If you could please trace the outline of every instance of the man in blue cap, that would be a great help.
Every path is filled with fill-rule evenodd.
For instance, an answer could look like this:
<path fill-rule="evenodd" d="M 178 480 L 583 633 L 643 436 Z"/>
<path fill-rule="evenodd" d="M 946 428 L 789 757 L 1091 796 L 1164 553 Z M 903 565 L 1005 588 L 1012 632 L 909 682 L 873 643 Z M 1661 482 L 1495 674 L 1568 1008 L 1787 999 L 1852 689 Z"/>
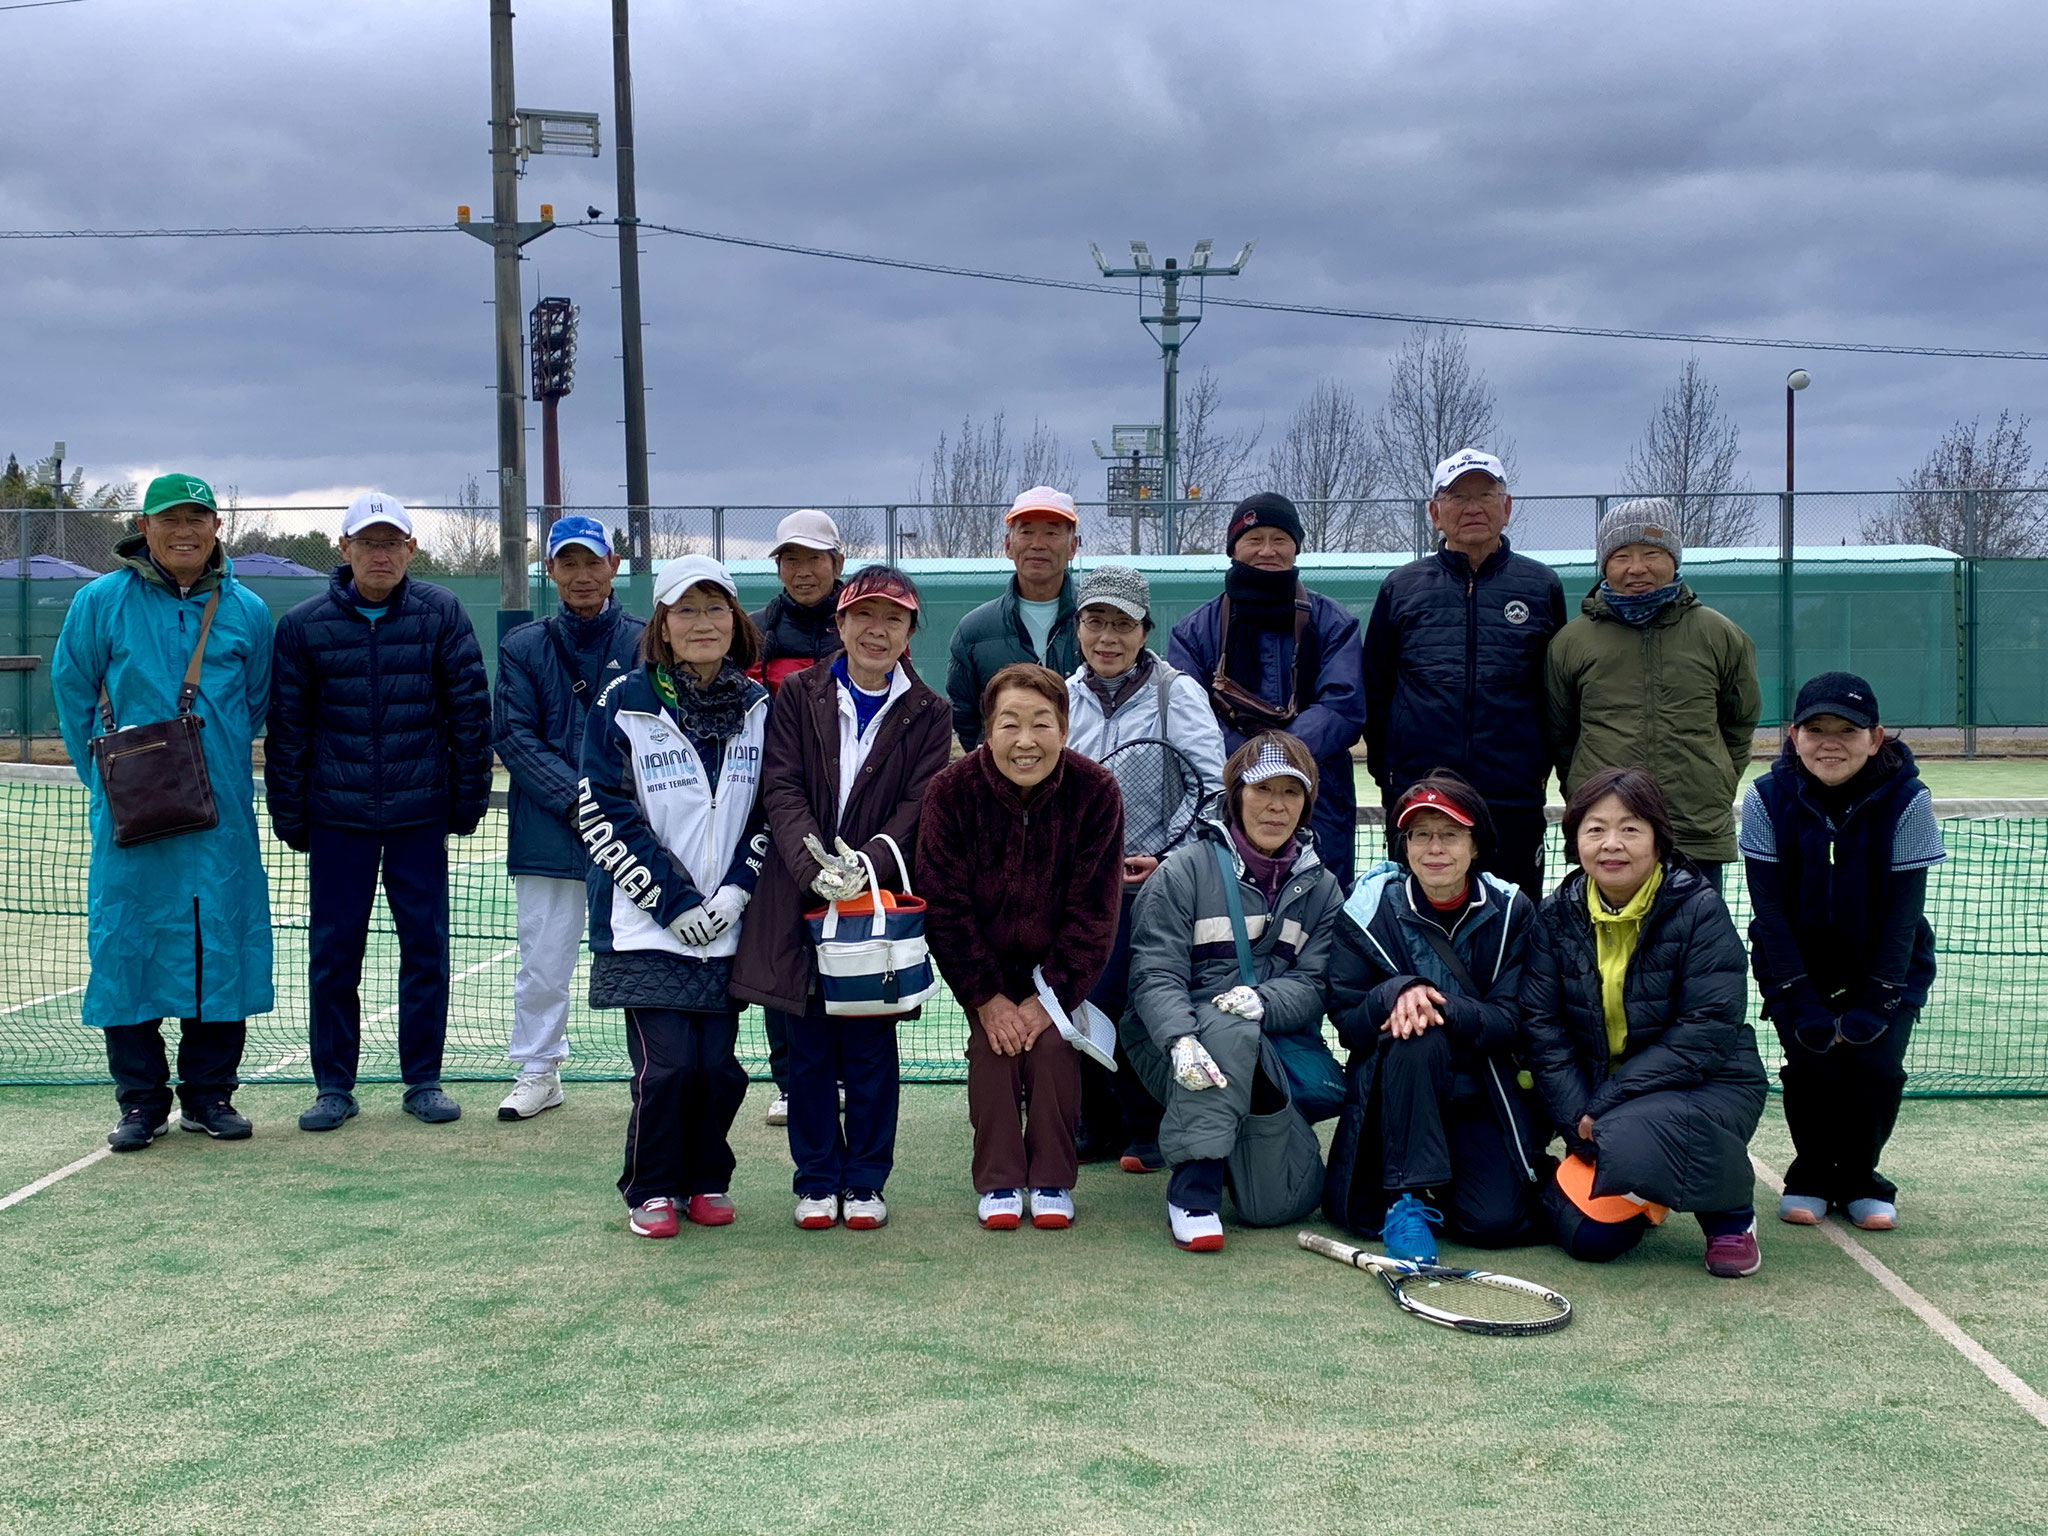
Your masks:
<path fill-rule="evenodd" d="M 545 569 L 561 598 L 558 614 L 511 630 L 502 641 L 494 710 L 494 745 L 510 776 L 508 865 L 515 887 L 520 958 L 508 1055 L 521 1074 L 497 1111 L 500 1120 L 525 1120 L 563 1102 L 559 1069 L 569 1053 L 566 1030 L 572 979 L 585 930 L 587 857 L 571 826 L 578 790 L 580 749 L 590 703 L 611 679 L 636 669 L 643 621 L 626 613 L 611 595 L 620 562 L 600 521 L 589 517 L 569 516 L 556 520 L 549 531 Z"/>

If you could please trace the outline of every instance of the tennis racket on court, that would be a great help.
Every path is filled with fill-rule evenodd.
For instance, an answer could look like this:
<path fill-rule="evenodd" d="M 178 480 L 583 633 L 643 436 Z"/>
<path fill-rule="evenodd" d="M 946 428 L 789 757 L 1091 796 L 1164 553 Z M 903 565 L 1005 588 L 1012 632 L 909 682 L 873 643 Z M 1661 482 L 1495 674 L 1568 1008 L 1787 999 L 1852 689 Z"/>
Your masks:
<path fill-rule="evenodd" d="M 1149 738 L 1131 741 L 1112 749 L 1099 764 L 1114 775 L 1122 792 L 1124 812 L 1124 856 L 1161 858 L 1182 842 L 1192 828 L 1203 799 L 1201 776 L 1192 761 L 1166 739 Z"/>
<path fill-rule="evenodd" d="M 1301 1248 L 1378 1274 L 1400 1308 L 1435 1324 L 1461 1331 L 1500 1336 L 1536 1335 L 1561 1329 L 1571 1321 L 1571 1303 L 1561 1295 L 1537 1283 L 1498 1273 L 1414 1263 L 1367 1252 L 1307 1230 L 1297 1236 Z"/>

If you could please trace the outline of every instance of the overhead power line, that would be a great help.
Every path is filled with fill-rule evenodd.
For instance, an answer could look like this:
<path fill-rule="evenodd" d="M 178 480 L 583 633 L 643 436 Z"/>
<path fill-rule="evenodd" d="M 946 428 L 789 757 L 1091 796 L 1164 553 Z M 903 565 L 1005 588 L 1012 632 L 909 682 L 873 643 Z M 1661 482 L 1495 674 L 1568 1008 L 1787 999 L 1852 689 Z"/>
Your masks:
<path fill-rule="evenodd" d="M 1803 339 L 1485 319 L 1214 296 L 1206 299 L 1208 305 L 1264 312 L 1409 325 L 1434 325 L 1457 329 L 1799 351 L 1963 359 L 2048 362 L 2048 351 L 1993 349 Z M 1129 297 L 1129 289 L 1091 281 L 1062 279 L 882 256 L 640 221 L 641 232 L 835 261 L 1029 287 Z M 364 236 L 455 233 L 457 225 L 414 225 L 298 226 L 262 228 L 0 231 L 0 240 L 132 240 L 166 238 L 276 238 L 302 236 Z M 585 220 L 556 226 L 591 233 L 600 227 L 610 231 L 616 220 Z"/>

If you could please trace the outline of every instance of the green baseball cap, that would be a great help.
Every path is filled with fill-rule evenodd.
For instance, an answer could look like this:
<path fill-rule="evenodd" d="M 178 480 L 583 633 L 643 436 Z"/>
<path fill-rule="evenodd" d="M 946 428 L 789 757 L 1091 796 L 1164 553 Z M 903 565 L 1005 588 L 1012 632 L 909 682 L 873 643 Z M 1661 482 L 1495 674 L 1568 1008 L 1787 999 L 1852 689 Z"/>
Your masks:
<path fill-rule="evenodd" d="M 218 509 L 214 494 L 207 482 L 194 476 L 174 473 L 156 476 L 148 486 L 142 509 L 143 516 L 159 513 L 180 505 L 197 504 L 218 515 Z"/>

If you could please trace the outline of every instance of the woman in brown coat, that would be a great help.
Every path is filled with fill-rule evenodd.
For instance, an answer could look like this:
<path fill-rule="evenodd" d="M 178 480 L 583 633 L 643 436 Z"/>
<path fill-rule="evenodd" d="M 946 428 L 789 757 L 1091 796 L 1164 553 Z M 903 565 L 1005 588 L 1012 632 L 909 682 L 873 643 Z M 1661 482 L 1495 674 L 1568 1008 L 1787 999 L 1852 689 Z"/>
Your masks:
<path fill-rule="evenodd" d="M 763 752 L 762 799 L 774 848 L 755 891 L 733 973 L 733 996 L 779 1014 L 789 1042 L 789 1131 L 799 1227 L 873 1229 L 888 1219 L 882 1191 L 893 1164 L 899 1089 L 895 1017 L 827 1016 L 819 989 L 816 954 L 803 914 L 829 900 L 853 896 L 866 884 L 862 866 L 838 848 L 866 854 L 884 887 L 902 889 L 896 849 L 906 861 L 915 855 L 921 800 L 950 752 L 950 714 L 944 702 L 915 675 L 906 652 L 920 612 L 915 584 L 891 566 L 868 566 L 845 583 L 836 602 L 842 652 L 785 680 L 770 713 Z M 846 1090 L 845 1125 L 841 1132 L 837 1084 Z"/>
<path fill-rule="evenodd" d="M 983 744 L 934 778 L 926 795 L 919 842 L 920 893 L 928 902 L 926 933 L 932 956 L 968 1016 L 968 1097 L 974 1138 L 973 1175 L 983 1227 L 1008 1230 L 1019 1226 L 1028 1188 L 1034 1226 L 1061 1229 L 1072 1223 L 1080 1081 L 1077 1058 L 1041 1000 L 1041 987 L 1070 1018 L 1080 1008 L 1108 960 L 1118 924 L 1122 878 L 1122 801 L 1110 772 L 1066 749 L 1069 699 L 1063 678 L 1044 667 L 1021 662 L 998 671 L 983 693 Z"/>

